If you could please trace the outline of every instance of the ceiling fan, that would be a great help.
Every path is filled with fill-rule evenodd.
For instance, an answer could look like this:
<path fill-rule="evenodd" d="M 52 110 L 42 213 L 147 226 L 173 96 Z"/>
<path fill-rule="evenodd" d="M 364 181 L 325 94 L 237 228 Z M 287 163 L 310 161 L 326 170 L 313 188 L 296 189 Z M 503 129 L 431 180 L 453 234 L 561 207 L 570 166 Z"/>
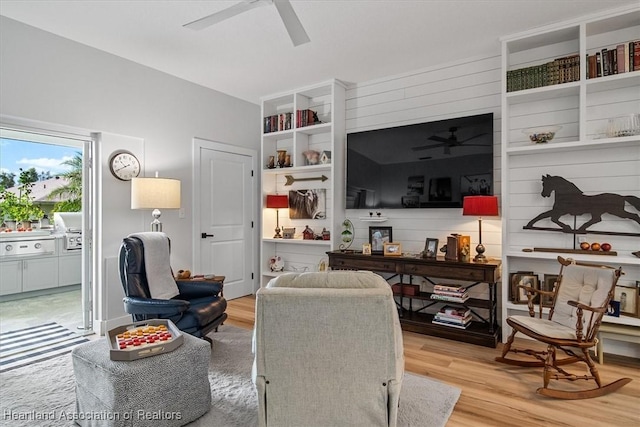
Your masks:
<path fill-rule="evenodd" d="M 444 154 L 451 154 L 451 148 L 456 147 L 463 146 L 484 146 L 487 144 L 467 144 L 466 142 L 477 138 L 481 136 L 486 135 L 486 133 L 481 133 L 470 137 L 463 140 L 458 140 L 456 133 L 458 131 L 458 127 L 450 127 L 449 130 L 450 134 L 447 138 L 436 135 L 433 135 L 428 138 L 430 140 L 440 142 L 439 144 L 422 146 L 417 147 L 413 147 L 412 150 L 417 151 L 426 150 L 440 147 L 444 147 Z"/>
<path fill-rule="evenodd" d="M 201 30 L 215 24 L 252 9 L 260 6 L 273 4 L 276 8 L 295 47 L 309 42 L 310 40 L 305 30 L 295 12 L 289 0 L 245 0 L 223 10 L 204 17 L 183 25 L 185 27 L 195 30 Z"/>

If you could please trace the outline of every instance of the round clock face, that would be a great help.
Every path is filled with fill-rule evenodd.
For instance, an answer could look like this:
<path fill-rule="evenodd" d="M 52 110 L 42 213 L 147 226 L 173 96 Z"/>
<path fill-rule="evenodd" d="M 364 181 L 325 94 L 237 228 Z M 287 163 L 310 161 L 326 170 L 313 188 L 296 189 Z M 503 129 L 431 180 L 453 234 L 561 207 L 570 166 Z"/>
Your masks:
<path fill-rule="evenodd" d="M 140 174 L 140 162 L 132 153 L 125 151 L 120 151 L 113 153 L 109 161 L 109 167 L 111 172 L 116 178 L 124 181 L 128 181 Z"/>

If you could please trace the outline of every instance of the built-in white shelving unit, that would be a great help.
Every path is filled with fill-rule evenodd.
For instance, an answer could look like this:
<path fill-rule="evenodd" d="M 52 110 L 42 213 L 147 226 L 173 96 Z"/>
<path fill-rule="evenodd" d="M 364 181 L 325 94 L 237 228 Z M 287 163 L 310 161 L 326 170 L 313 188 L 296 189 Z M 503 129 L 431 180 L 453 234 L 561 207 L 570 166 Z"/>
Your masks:
<path fill-rule="evenodd" d="M 261 286 L 265 285 L 272 278 L 283 273 L 270 271 L 269 261 L 272 256 L 280 256 L 284 262 L 284 272 L 317 271 L 320 265 L 327 259 L 326 252 L 339 247 L 344 212 L 345 106 L 345 86 L 336 79 L 318 84 L 263 98 L 262 103 L 263 128 L 261 146 L 262 174 L 262 233 L 260 257 L 261 275 Z M 295 228 L 294 239 L 273 238 L 276 225 L 276 210 L 266 208 L 267 194 L 287 194 L 291 191 L 298 192 L 302 190 L 324 190 L 324 219 L 290 219 L 289 209 L 279 209 L 279 227 Z M 281 116 L 286 122 L 288 113 L 290 118 L 290 128 L 273 132 L 266 132 L 265 118 L 272 116 Z M 330 162 L 309 165 L 305 153 L 311 150 L 319 153 L 330 152 Z M 330 240 L 304 240 L 301 235 L 307 226 L 320 235 L 324 228 L 330 232 Z M 298 110 L 311 110 L 317 113 L 319 123 L 303 125 L 298 114 Z M 288 167 L 277 167 L 277 150 L 286 150 L 292 165 Z M 274 156 L 276 161 L 275 168 L 268 168 L 270 156 Z M 293 177 L 294 181 L 288 185 L 287 176 Z M 326 180 L 316 179 L 325 176 Z"/>
<path fill-rule="evenodd" d="M 543 175 L 561 176 L 574 184 L 586 194 L 612 193 L 640 197 L 640 135 L 613 137 L 607 136 L 607 127 L 610 119 L 640 112 L 640 70 L 587 79 L 587 56 L 640 38 L 640 7 L 634 6 L 619 9 L 502 38 L 502 149 L 501 154 L 503 263 L 501 297 L 502 340 L 506 340 L 511 331 L 505 320 L 509 314 L 526 312 L 526 305 L 510 303 L 509 274 L 520 271 L 533 271 L 542 280 L 545 274 L 557 274 L 560 267 L 556 260 L 558 255 L 583 261 L 622 266 L 625 274 L 618 283 L 632 286 L 640 279 L 640 259 L 631 254 L 638 249 L 640 225 L 632 220 L 606 214 L 602 221 L 587 230 L 610 231 L 631 235 L 573 234 L 549 231 L 522 229 L 526 224 L 540 213 L 552 209 L 556 195 L 541 196 Z M 578 81 L 511 92 L 507 92 L 506 71 L 538 65 L 578 53 L 580 60 L 580 77 Z M 535 247 L 572 249 L 577 248 L 581 239 L 591 242 L 609 242 L 618 256 L 596 255 L 587 251 L 573 253 L 522 252 Z M 533 144 L 522 130 L 550 125 L 561 126 L 554 139 L 548 143 Z M 640 319 L 628 316 L 614 317 L 605 316 L 605 322 L 640 326 Z M 590 219 L 589 214 L 575 217 L 578 226 Z M 558 227 L 547 219 L 535 224 L 541 227 Z M 560 220 L 573 227 L 574 217 L 567 215 Z M 627 204 L 627 211 L 636 212 Z"/>

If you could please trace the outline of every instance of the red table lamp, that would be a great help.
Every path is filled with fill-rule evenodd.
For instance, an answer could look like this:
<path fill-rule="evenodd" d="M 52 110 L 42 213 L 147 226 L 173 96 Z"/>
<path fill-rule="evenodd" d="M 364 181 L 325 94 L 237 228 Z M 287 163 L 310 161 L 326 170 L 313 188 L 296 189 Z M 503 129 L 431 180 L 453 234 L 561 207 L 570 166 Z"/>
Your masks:
<path fill-rule="evenodd" d="M 463 200 L 463 216 L 478 216 L 479 226 L 479 243 L 476 248 L 477 255 L 475 256 L 473 261 L 479 263 L 486 263 L 487 260 L 484 254 L 485 250 L 484 246 L 482 244 L 482 216 L 499 216 L 498 205 L 498 198 L 495 196 L 466 196 Z"/>
<path fill-rule="evenodd" d="M 267 195 L 266 204 L 266 208 L 276 209 L 276 215 L 277 223 L 274 238 L 282 238 L 282 235 L 280 234 L 281 230 L 279 226 L 279 214 L 278 209 L 287 208 L 289 207 L 288 202 L 288 195 Z"/>

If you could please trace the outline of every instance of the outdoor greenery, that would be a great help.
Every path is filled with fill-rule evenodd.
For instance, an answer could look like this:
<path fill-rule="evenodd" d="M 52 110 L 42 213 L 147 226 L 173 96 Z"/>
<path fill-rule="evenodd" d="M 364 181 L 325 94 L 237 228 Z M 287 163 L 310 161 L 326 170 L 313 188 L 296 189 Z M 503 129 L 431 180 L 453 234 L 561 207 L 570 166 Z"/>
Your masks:
<path fill-rule="evenodd" d="M 38 206 L 34 204 L 30 194 L 30 188 L 31 184 L 27 184 L 20 187 L 19 196 L 9 191 L 5 190 L 0 194 L 0 218 L 7 220 L 13 220 L 19 222 L 41 219 L 44 215 L 43 210 Z"/>
<path fill-rule="evenodd" d="M 18 222 L 43 219 L 44 214 L 42 208 L 35 203 L 31 195 L 31 190 L 35 182 L 51 178 L 50 172 L 43 172 L 38 174 L 34 167 L 26 170 L 20 169 L 17 194 L 7 190 L 15 186 L 15 174 L 8 172 L 0 173 L 0 222 L 11 220 Z M 79 152 L 71 159 L 60 163 L 70 167 L 69 171 L 59 175 L 67 180 L 67 184 L 52 191 L 48 196 L 51 201 L 57 197 L 63 199 L 54 205 L 52 212 L 77 212 L 82 210 L 82 158 Z"/>
<path fill-rule="evenodd" d="M 49 195 L 49 199 L 53 199 L 58 196 L 65 199 L 54 205 L 52 212 L 77 212 L 81 211 L 82 207 L 82 158 L 79 152 L 71 159 L 61 163 L 72 168 L 69 171 L 60 175 L 68 180 L 69 183 L 52 191 Z"/>

